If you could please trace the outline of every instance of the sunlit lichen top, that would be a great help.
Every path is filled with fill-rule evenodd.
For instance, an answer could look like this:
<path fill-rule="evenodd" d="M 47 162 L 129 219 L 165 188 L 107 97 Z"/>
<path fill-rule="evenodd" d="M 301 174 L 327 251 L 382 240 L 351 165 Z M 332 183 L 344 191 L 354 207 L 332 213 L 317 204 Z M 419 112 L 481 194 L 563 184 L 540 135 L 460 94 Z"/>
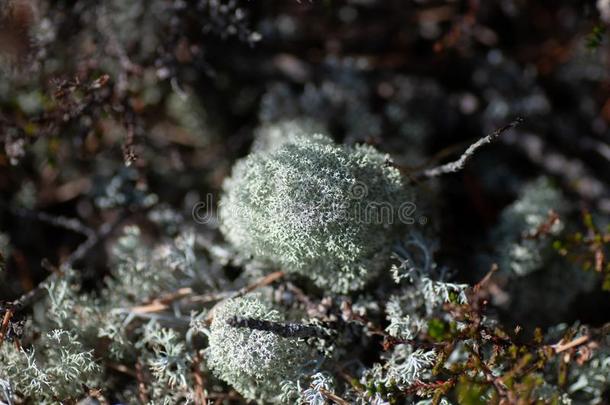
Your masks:
<path fill-rule="evenodd" d="M 223 197 L 220 204 L 221 229 L 227 239 L 243 253 L 280 267 L 285 271 L 299 273 L 312 279 L 316 284 L 341 292 L 360 288 L 382 268 L 386 266 L 391 247 L 401 223 L 399 208 L 408 198 L 401 175 L 391 164 L 388 156 L 379 152 L 370 146 L 353 146 L 335 145 L 326 135 L 299 136 L 269 152 L 254 152 L 235 164 L 231 177 L 225 181 Z"/>

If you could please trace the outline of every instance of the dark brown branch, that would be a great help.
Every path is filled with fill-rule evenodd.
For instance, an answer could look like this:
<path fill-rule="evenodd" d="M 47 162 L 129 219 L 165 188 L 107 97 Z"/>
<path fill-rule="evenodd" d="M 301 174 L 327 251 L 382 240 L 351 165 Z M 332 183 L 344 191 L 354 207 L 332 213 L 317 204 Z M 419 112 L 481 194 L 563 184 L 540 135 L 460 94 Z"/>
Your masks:
<path fill-rule="evenodd" d="M 285 323 L 235 316 L 227 319 L 227 324 L 233 327 L 238 327 L 271 332 L 282 337 L 291 338 L 307 338 L 314 337 L 325 338 L 329 337 L 329 333 L 324 329 L 320 327 L 312 325 L 307 325 L 295 323 Z"/>
<path fill-rule="evenodd" d="M 28 217 L 38 221 L 79 233 L 89 238 L 95 234 L 94 230 L 84 224 L 76 218 L 70 218 L 58 215 L 52 215 L 42 212 L 32 211 L 20 208 L 15 208 L 11 210 L 15 215 L 23 217 Z"/>
<path fill-rule="evenodd" d="M 37 299 L 45 288 L 62 274 L 64 270 L 70 269 L 76 261 L 80 260 L 95 246 L 101 241 L 105 239 L 122 222 L 126 214 L 119 217 L 114 223 L 106 223 L 100 227 L 99 232 L 87 232 L 88 238 L 76 248 L 76 250 L 62 263 L 59 269 L 51 274 L 43 281 L 34 288 L 21 296 L 19 299 L 15 300 L 12 304 L 17 310 L 28 306 Z M 72 225 L 76 224 L 77 222 L 72 223 Z"/>

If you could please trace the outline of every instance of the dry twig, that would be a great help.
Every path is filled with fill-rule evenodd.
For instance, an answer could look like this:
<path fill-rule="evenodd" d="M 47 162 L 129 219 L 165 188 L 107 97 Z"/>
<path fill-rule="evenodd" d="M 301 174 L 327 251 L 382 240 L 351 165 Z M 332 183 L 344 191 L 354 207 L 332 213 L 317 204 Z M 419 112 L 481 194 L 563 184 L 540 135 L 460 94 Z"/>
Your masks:
<path fill-rule="evenodd" d="M 240 297 L 259 288 L 266 286 L 283 277 L 284 277 L 285 273 L 281 271 L 276 271 L 265 276 L 253 283 L 231 294 L 223 299 L 230 299 Z M 206 323 L 211 323 L 213 319 L 215 308 L 220 302 L 211 308 L 206 319 Z"/>
<path fill-rule="evenodd" d="M 0 327 L 0 347 L 1 347 L 6 337 L 8 329 L 9 328 L 11 319 L 15 311 L 11 308 L 7 308 L 4 314 L 4 315 L 1 326 Z"/>
<path fill-rule="evenodd" d="M 480 148 L 496 140 L 499 136 L 523 122 L 523 118 L 519 117 L 510 123 L 498 129 L 477 141 L 468 147 L 464 153 L 456 161 L 450 162 L 440 166 L 425 170 L 422 174 L 415 177 L 421 179 L 431 178 L 440 176 L 444 174 L 454 173 L 463 169 L 466 164 Z"/>
<path fill-rule="evenodd" d="M 335 394 L 323 388 L 319 388 L 320 393 L 321 393 L 328 399 L 339 405 L 349 405 L 349 402 Z"/>
<path fill-rule="evenodd" d="M 208 405 L 208 400 L 205 388 L 205 380 L 203 375 L 201 372 L 200 366 L 203 360 L 200 352 L 196 352 L 193 363 L 193 374 L 195 382 L 195 404 L 200 405 Z"/>
<path fill-rule="evenodd" d="M 15 300 L 12 304 L 15 308 L 20 308 L 27 307 L 39 297 L 43 290 L 66 270 L 71 268 L 75 262 L 84 258 L 87 252 L 114 231 L 127 215 L 120 216 L 115 222 L 103 224 L 97 232 L 91 231 L 86 231 L 87 239 L 77 247 L 75 251 L 62 263 L 59 269 L 51 274 L 34 288 L 22 295 L 19 299 Z M 54 223 L 59 226 L 67 227 L 74 230 L 79 229 L 84 232 L 85 227 L 81 228 L 78 221 L 69 221 L 59 220 Z"/>

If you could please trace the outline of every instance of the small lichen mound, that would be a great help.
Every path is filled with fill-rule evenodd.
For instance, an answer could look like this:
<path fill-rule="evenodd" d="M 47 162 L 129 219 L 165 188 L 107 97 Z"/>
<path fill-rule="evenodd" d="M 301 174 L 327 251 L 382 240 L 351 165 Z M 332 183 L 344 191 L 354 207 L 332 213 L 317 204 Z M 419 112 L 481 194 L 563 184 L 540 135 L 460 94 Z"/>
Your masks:
<path fill-rule="evenodd" d="M 229 300 L 219 306 L 214 312 L 214 318 L 210 328 L 209 345 L 206 356 L 210 368 L 217 376 L 231 385 L 247 399 L 265 402 L 277 402 L 280 391 L 280 384 L 284 381 L 297 381 L 314 356 L 313 350 L 302 340 L 294 338 L 285 338 L 268 331 L 229 326 L 228 320 L 236 316 L 261 320 L 280 322 L 285 320 L 283 315 L 271 303 L 260 296 L 251 294 L 243 297 Z"/>
<path fill-rule="evenodd" d="M 411 219 L 406 217 L 413 207 L 404 186 L 401 174 L 390 162 L 388 156 L 367 145 L 355 146 L 336 145 L 325 135 L 299 136 L 271 151 L 256 151 L 235 164 L 231 177 L 224 182 L 224 194 L 219 207 L 221 230 L 227 239 L 242 252 L 259 260 L 281 267 L 284 271 L 298 273 L 310 278 L 318 285 L 336 292 L 345 292 L 360 288 L 381 269 L 386 267 L 397 230 Z"/>
<path fill-rule="evenodd" d="M 566 206 L 566 201 L 560 190 L 553 186 L 549 178 L 541 177 L 524 186 L 516 201 L 504 209 L 501 215 L 499 225 L 495 231 L 494 239 L 498 241 L 499 263 L 501 269 L 511 271 L 518 276 L 526 275 L 541 268 L 550 250 L 550 238 L 528 238 L 523 235 L 533 232 L 549 220 L 549 212 L 553 210 L 563 216 Z M 556 236 L 563 228 L 562 222 L 558 221 L 551 226 L 548 232 L 551 236 Z"/>

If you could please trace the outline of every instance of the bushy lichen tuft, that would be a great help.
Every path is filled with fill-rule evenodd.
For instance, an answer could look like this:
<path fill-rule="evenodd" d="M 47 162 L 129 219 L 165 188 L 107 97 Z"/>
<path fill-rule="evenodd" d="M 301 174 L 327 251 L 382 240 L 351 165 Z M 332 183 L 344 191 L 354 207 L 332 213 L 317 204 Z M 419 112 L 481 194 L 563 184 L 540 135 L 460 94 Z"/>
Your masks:
<path fill-rule="evenodd" d="M 507 288 L 509 298 L 505 303 L 498 299 L 496 305 L 508 305 L 512 314 L 523 319 L 533 318 L 552 324 L 561 321 L 561 314 L 568 310 L 578 298 L 579 294 L 589 291 L 595 286 L 595 278 L 590 274 L 584 274 L 575 266 L 564 263 L 552 249 L 553 241 L 561 238 L 569 212 L 566 197 L 547 177 L 540 177 L 525 184 L 516 200 L 502 211 L 499 224 L 494 231 L 492 237 L 496 247 L 495 260 L 498 264 L 502 276 L 509 280 Z M 539 285 L 544 285 L 544 289 L 540 290 Z M 537 302 L 533 308 L 531 302 Z"/>
<path fill-rule="evenodd" d="M 283 337 L 268 331 L 230 326 L 228 321 L 235 316 L 278 322 L 285 320 L 283 315 L 274 307 L 272 303 L 257 295 L 248 295 L 244 297 L 229 300 L 220 305 L 214 312 L 214 319 L 211 325 L 209 336 L 209 346 L 206 357 L 209 367 L 217 376 L 231 385 L 246 398 L 267 402 L 275 402 L 280 392 L 279 388 L 282 381 L 296 381 L 300 377 L 308 362 L 314 358 L 313 351 L 303 340 Z"/>
<path fill-rule="evenodd" d="M 386 267 L 396 232 L 404 219 L 400 207 L 409 200 L 401 175 L 390 163 L 388 157 L 369 146 L 347 146 L 334 144 L 328 137 L 316 135 L 309 137 L 300 136 L 269 152 L 254 152 L 234 166 L 232 176 L 224 183 L 224 193 L 219 210 L 222 230 L 227 239 L 243 253 L 281 267 L 285 271 L 298 273 L 310 278 L 318 285 L 340 293 L 360 288 L 382 268 Z"/>
<path fill-rule="evenodd" d="M 76 335 L 71 332 L 59 329 L 54 329 L 44 334 L 38 343 L 38 350 L 32 349 L 19 349 L 14 346 L 5 344 L 0 351 L 0 360 L 3 366 L 0 372 L 0 385 L 5 385 L 9 392 L 14 392 L 17 396 L 31 399 L 33 403 L 46 404 L 61 403 L 56 398 L 69 399 L 81 398 L 86 392 L 86 387 L 94 387 L 100 384 L 100 368 L 94 359 L 93 350 L 86 350 Z M 14 403 L 7 394 L 8 402 L 3 402 L 3 398 L 0 394 L 0 403 Z"/>
<path fill-rule="evenodd" d="M 550 253 L 550 243 L 548 238 L 527 237 L 527 233 L 534 233 L 542 226 L 549 221 L 549 217 L 551 210 L 563 215 L 565 211 L 565 198 L 557 188 L 552 185 L 551 180 L 545 177 L 541 177 L 527 184 L 526 184 L 516 201 L 503 210 L 498 227 L 495 231 L 494 239 L 498 241 L 498 254 L 500 258 L 500 269 L 509 270 L 519 277 L 540 269 L 544 261 L 544 255 Z M 564 227 L 560 220 L 549 224 L 548 234 L 555 237 Z"/>

